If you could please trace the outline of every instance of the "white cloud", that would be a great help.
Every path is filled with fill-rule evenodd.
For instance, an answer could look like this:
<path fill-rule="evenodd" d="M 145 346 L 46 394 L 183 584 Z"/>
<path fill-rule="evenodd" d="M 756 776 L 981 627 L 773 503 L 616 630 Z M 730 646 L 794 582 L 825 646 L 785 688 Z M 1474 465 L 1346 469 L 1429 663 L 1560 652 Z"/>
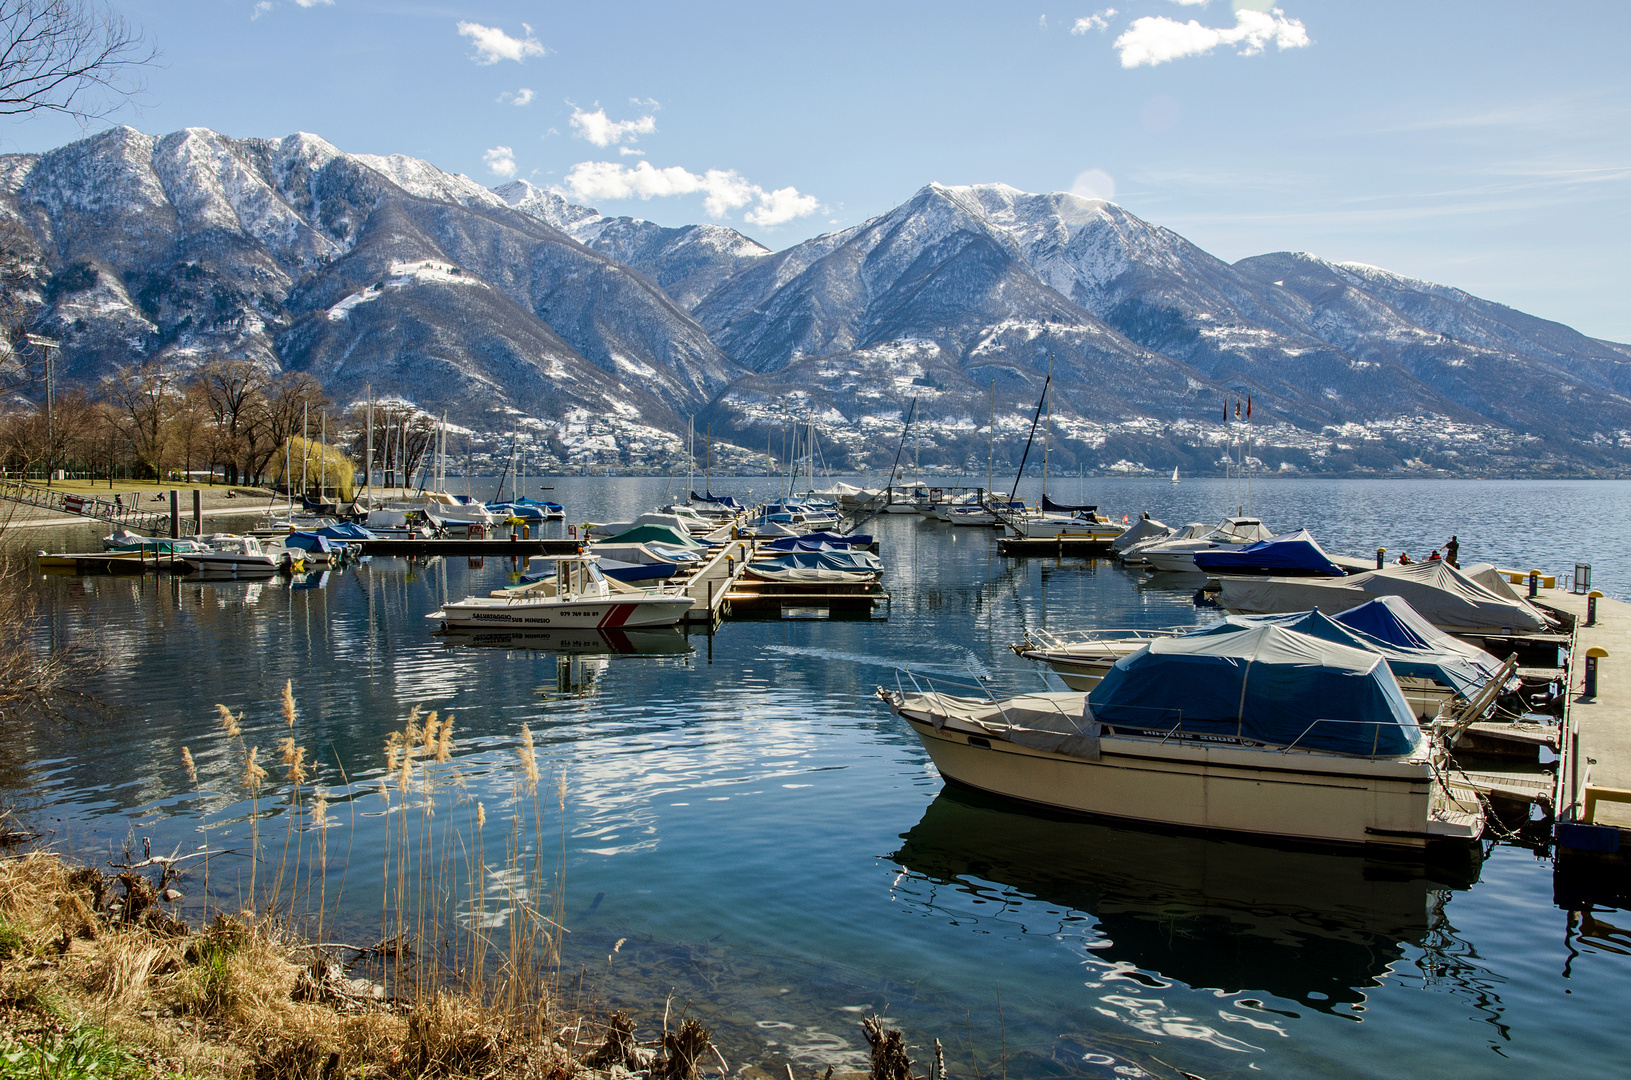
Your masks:
<path fill-rule="evenodd" d="M 518 107 L 528 105 L 535 97 L 534 91 L 528 88 L 519 88 L 516 92 L 504 91 L 495 99 L 499 104 L 510 104 Z"/>
<path fill-rule="evenodd" d="M 254 4 L 250 18 L 253 21 L 258 20 L 261 16 L 270 12 L 274 6 L 271 0 L 261 0 Z"/>
<path fill-rule="evenodd" d="M 500 177 L 512 177 L 516 174 L 517 168 L 512 148 L 505 146 L 498 146 L 484 151 L 483 159 L 492 173 Z"/>
<path fill-rule="evenodd" d="M 303 8 L 310 8 L 316 6 L 331 6 L 335 0 L 293 0 L 297 5 Z"/>
<path fill-rule="evenodd" d="M 1206 6 L 1210 0 L 1173 0 L 1173 2 L 1183 6 Z"/>
<path fill-rule="evenodd" d="M 793 219 L 818 212 L 821 208 L 819 201 L 814 196 L 800 193 L 792 186 L 768 192 L 759 192 L 758 205 L 743 215 L 746 222 L 768 228 L 777 226 Z"/>
<path fill-rule="evenodd" d="M 1091 15 L 1078 18 L 1072 27 L 1070 32 L 1074 35 L 1081 35 L 1093 30 L 1104 31 L 1109 25 L 1108 20 L 1117 15 L 1118 11 L 1112 7 Z"/>
<path fill-rule="evenodd" d="M 575 106 L 570 121 L 576 135 L 600 147 L 615 145 L 627 140 L 633 142 L 638 136 L 656 133 L 655 117 L 649 114 L 633 120 L 619 121 L 609 120 L 603 108 L 588 113 Z"/>
<path fill-rule="evenodd" d="M 635 97 L 628 100 L 630 104 L 637 107 L 646 108 L 656 111 L 661 111 L 661 104 L 655 98 L 643 98 Z"/>
<path fill-rule="evenodd" d="M 1279 8 L 1264 12 L 1243 8 L 1235 12 L 1236 26 L 1219 28 L 1204 26 L 1193 19 L 1183 23 L 1163 16 L 1137 18 L 1114 42 L 1124 68 L 1158 64 L 1189 56 L 1203 55 L 1220 46 L 1235 45 L 1239 55 L 1258 55 L 1270 44 L 1281 50 L 1308 46 L 1311 42 L 1303 23 L 1286 17 Z"/>
<path fill-rule="evenodd" d="M 680 167 L 658 168 L 643 160 L 631 168 L 615 162 L 582 162 L 573 166 L 565 177 L 563 193 L 585 203 L 610 200 L 703 194 L 705 211 L 710 217 L 725 218 L 731 211 L 752 205 L 743 220 L 769 228 L 821 210 L 819 200 L 790 187 L 767 191 L 731 170 L 711 170 L 699 175 Z"/>
<path fill-rule="evenodd" d="M 505 60 L 522 61 L 529 56 L 543 56 L 546 52 L 544 47 L 534 36 L 530 26 L 523 23 L 524 38 L 512 38 L 501 29 L 461 20 L 457 25 L 458 35 L 472 38 L 476 51 L 475 61 L 481 65 L 490 65 Z"/>

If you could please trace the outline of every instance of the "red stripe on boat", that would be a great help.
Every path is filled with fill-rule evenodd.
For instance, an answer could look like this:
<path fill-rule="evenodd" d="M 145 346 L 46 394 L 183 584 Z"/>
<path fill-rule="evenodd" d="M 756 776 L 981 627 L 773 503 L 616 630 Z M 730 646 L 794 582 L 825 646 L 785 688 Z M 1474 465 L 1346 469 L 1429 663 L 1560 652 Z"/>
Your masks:
<path fill-rule="evenodd" d="M 605 617 L 597 624 L 598 628 L 605 629 L 618 627 L 626 623 L 637 605 L 624 603 L 614 605 Z"/>

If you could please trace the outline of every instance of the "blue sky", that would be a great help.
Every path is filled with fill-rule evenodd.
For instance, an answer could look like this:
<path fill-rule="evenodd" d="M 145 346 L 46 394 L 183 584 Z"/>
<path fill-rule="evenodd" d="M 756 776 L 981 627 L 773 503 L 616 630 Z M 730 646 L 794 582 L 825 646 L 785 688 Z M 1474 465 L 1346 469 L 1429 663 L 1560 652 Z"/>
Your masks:
<path fill-rule="evenodd" d="M 670 224 L 720 220 L 775 248 L 887 211 L 927 182 L 1005 182 L 1029 191 L 1076 190 L 1108 197 L 1227 260 L 1274 250 L 1303 250 L 1447 283 L 1602 337 L 1631 342 L 1631 4 L 1617 3 L 1391 2 L 1115 0 L 1073 5 L 1015 3 L 391 3 L 380 0 L 114 0 L 163 50 L 162 66 L 150 71 L 143 107 L 110 118 L 155 133 L 201 125 L 235 136 L 279 136 L 303 129 L 354 152 L 411 154 L 494 185 L 512 176 L 563 189 L 577 201 Z M 36 118 L 0 127 L 5 150 L 47 150 L 83 134 L 72 121 Z"/>

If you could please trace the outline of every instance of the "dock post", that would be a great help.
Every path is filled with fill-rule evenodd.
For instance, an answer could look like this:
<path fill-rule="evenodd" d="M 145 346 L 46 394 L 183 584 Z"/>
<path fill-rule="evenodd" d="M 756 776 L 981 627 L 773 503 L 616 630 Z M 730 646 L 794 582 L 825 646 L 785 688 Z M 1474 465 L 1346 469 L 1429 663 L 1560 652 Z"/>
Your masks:
<path fill-rule="evenodd" d="M 194 536 L 202 536 L 202 490 L 194 488 L 192 493 Z"/>
<path fill-rule="evenodd" d="M 1528 598 L 1533 599 L 1538 595 L 1539 584 L 1541 571 L 1537 569 L 1532 569 L 1528 576 Z"/>
<path fill-rule="evenodd" d="M 1599 591 L 1593 590 L 1588 594 L 1587 605 L 1586 626 L 1592 626 L 1596 625 L 1597 615 L 1597 600 L 1604 595 Z"/>
<path fill-rule="evenodd" d="M 172 488 L 169 493 L 169 533 L 171 539 L 178 539 L 180 535 L 179 491 Z"/>
<path fill-rule="evenodd" d="M 1592 647 L 1587 650 L 1586 657 L 1583 693 L 1583 697 L 1594 700 L 1597 696 L 1598 669 L 1600 660 L 1608 656 L 1608 651 L 1600 647 Z"/>
<path fill-rule="evenodd" d="M 1386 550 L 1383 546 L 1376 549 L 1376 568 L 1381 570 L 1384 566 Z"/>

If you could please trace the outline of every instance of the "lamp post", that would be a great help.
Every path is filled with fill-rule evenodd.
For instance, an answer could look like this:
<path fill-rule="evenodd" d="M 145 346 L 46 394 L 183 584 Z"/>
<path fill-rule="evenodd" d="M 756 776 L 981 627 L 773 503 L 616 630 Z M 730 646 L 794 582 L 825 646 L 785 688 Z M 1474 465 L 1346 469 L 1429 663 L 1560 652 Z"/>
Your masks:
<path fill-rule="evenodd" d="M 47 486 L 52 482 L 52 466 L 54 458 L 54 435 L 53 410 L 54 388 L 53 351 L 61 347 L 61 340 L 29 333 L 24 335 L 27 343 L 40 349 L 44 356 L 44 367 L 46 386 L 47 442 Z"/>

